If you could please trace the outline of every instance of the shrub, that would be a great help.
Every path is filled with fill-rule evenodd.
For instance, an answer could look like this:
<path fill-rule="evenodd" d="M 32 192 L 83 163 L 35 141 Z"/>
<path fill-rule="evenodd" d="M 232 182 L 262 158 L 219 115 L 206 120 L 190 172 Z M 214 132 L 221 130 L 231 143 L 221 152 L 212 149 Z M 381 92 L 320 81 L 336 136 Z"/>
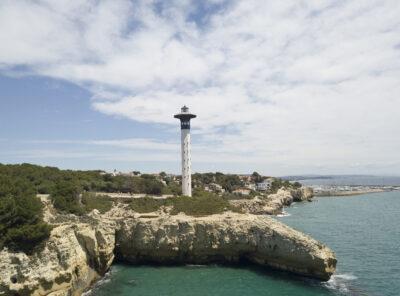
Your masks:
<path fill-rule="evenodd" d="M 112 201 L 110 197 L 106 195 L 97 195 L 93 193 L 86 192 L 82 194 L 82 203 L 84 206 L 86 211 L 89 212 L 95 209 L 99 210 L 99 212 L 103 214 L 104 213 L 108 212 L 112 207 Z"/>
<path fill-rule="evenodd" d="M 54 207 L 62 212 L 70 213 L 78 215 L 82 215 L 84 213 L 84 209 L 81 204 L 79 198 L 80 193 L 80 189 L 78 185 L 72 181 L 67 181 L 63 180 L 63 181 L 58 182 L 55 186 L 51 195 Z"/>
<path fill-rule="evenodd" d="M 25 224 L 18 227 L 8 229 L 4 239 L 4 244 L 11 249 L 23 251 L 27 253 L 31 253 L 35 249 L 40 246 L 42 242 L 49 237 L 52 227 L 46 223 L 42 222 L 39 222 L 35 224 Z"/>
<path fill-rule="evenodd" d="M 141 198 L 133 199 L 131 203 L 130 202 L 130 207 L 135 211 L 139 213 L 147 213 L 157 211 L 161 206 L 166 204 L 165 200 L 160 199 L 156 199 L 148 197 L 143 197 L 145 198 Z"/>
<path fill-rule="evenodd" d="M 302 184 L 296 181 L 296 183 L 295 181 L 292 185 L 294 189 L 297 189 L 302 187 Z"/>
<path fill-rule="evenodd" d="M 225 211 L 230 210 L 238 212 L 238 209 L 230 205 L 228 201 L 217 195 L 210 193 L 202 191 L 195 191 L 193 197 L 182 196 L 178 197 L 171 198 L 166 201 L 173 206 L 171 214 L 177 214 L 181 211 L 187 215 L 196 216 L 203 216 L 222 213 Z"/>
<path fill-rule="evenodd" d="M 196 216 L 203 216 L 222 213 L 225 211 L 230 210 L 236 212 L 241 212 L 240 209 L 229 204 L 227 200 L 214 194 L 196 190 L 193 197 L 183 196 L 172 197 L 167 199 L 156 199 L 149 197 L 135 199 L 130 203 L 130 207 L 136 212 L 143 213 L 155 212 L 162 206 L 168 206 L 172 208 L 171 212 L 172 216 L 182 212 L 187 215 Z"/>
<path fill-rule="evenodd" d="M 40 201 L 35 195 L 33 187 L 29 183 L 2 176 L 0 179 L 0 186 L 1 190 L 0 195 L 0 249 L 5 246 L 14 250 L 28 253 L 32 251 L 46 239 L 49 238 L 51 227 L 42 221 L 43 206 Z"/>
<path fill-rule="evenodd" d="M 154 179 L 147 178 L 144 183 L 145 185 L 145 193 L 148 194 L 161 195 L 163 190 L 164 185 L 159 181 Z"/>

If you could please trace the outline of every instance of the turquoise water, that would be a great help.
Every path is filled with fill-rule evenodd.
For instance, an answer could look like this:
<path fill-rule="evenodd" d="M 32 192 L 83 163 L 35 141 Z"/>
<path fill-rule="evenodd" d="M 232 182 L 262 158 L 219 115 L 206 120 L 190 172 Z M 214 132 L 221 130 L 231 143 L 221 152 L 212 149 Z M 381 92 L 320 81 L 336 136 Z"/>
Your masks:
<path fill-rule="evenodd" d="M 190 295 L 268 295 L 281 296 L 346 295 L 391 296 L 400 295 L 400 220 L 400 192 L 383 193 L 348 197 L 329 197 L 319 198 L 313 203 L 297 203 L 285 210 L 290 215 L 279 219 L 297 229 L 309 234 L 327 244 L 336 252 L 339 263 L 337 274 L 328 283 L 321 283 L 279 272 L 248 267 L 196 266 L 168 267 L 114 265 L 108 277 L 93 290 L 92 294 L 97 296 L 108 295 L 173 295 L 177 296 Z"/>
<path fill-rule="evenodd" d="M 347 295 L 370 295 L 399 296 L 400 294 L 400 191 L 393 192 L 379 193 L 348 197 L 323 197 L 316 199 L 316 202 L 306 204 L 295 203 L 287 212 L 291 215 L 279 219 L 295 228 L 304 232 L 325 243 L 335 251 L 339 262 L 337 269 L 337 276 L 330 282 L 337 287 L 347 291 Z"/>

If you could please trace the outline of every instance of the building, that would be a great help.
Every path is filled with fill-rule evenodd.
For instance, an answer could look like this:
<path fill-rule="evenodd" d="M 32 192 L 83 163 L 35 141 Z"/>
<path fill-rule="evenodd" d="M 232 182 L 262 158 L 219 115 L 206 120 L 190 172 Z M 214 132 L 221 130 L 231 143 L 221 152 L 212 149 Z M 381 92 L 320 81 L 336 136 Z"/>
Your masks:
<path fill-rule="evenodd" d="M 256 189 L 259 191 L 266 191 L 270 189 L 271 187 L 272 181 L 274 180 L 270 179 L 264 179 L 262 182 L 256 183 Z"/>
<path fill-rule="evenodd" d="M 210 191 L 218 193 L 224 193 L 225 191 L 222 186 L 216 183 L 210 183 L 208 186 L 208 187 L 210 190 Z"/>
<path fill-rule="evenodd" d="M 246 196 L 250 194 L 251 192 L 251 190 L 247 188 L 239 188 L 233 191 L 232 192 L 232 193 L 240 195 L 244 195 Z"/>
<path fill-rule="evenodd" d="M 255 191 L 257 188 L 256 189 L 256 184 L 254 183 L 246 182 L 244 185 L 245 188 Z"/>
<path fill-rule="evenodd" d="M 189 113 L 189 107 L 183 106 L 180 113 L 174 115 L 174 118 L 180 119 L 181 127 L 181 144 L 182 178 L 182 194 L 185 196 L 192 196 L 191 187 L 191 158 L 190 135 L 190 120 L 196 117 L 196 115 Z"/>

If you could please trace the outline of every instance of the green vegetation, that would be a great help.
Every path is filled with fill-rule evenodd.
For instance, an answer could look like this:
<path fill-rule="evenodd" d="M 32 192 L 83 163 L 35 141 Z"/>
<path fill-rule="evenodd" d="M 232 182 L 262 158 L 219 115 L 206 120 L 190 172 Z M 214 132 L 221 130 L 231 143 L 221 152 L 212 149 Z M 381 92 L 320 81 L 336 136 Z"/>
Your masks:
<path fill-rule="evenodd" d="M 74 214 L 78 215 L 82 215 L 95 209 L 99 210 L 100 213 L 105 213 L 112 208 L 112 201 L 110 197 L 106 195 L 97 195 L 92 192 L 81 192 L 79 185 L 72 182 L 64 181 L 59 182 L 61 183 L 56 184 L 51 196 L 53 202 L 53 206 L 61 212 Z"/>
<path fill-rule="evenodd" d="M 302 187 L 302 184 L 296 181 L 297 182 L 291 183 L 293 187 L 293 188 L 298 189 Z"/>
<path fill-rule="evenodd" d="M 228 210 L 239 211 L 230 205 L 228 200 L 239 198 L 231 192 L 244 185 L 238 175 L 218 173 L 193 174 L 193 184 L 195 188 L 193 197 L 183 197 L 178 177 L 171 176 L 163 172 L 158 176 L 143 174 L 136 171 L 130 175 L 116 175 L 108 174 L 102 171 L 82 171 L 62 170 L 52 167 L 43 167 L 29 164 L 13 165 L 6 165 L 0 164 L 0 248 L 6 246 L 13 249 L 28 252 L 35 250 L 49 236 L 51 227 L 43 221 L 43 206 L 36 194 L 49 194 L 55 208 L 61 212 L 82 215 L 94 209 L 104 213 L 111 209 L 113 201 L 107 195 L 99 196 L 92 192 L 144 193 L 153 195 L 170 194 L 175 196 L 167 199 L 142 198 L 133 200 L 130 205 L 133 210 L 142 213 L 146 213 L 156 211 L 162 206 L 170 207 L 172 215 L 182 212 L 188 215 L 199 216 L 221 213 Z M 272 183 L 269 193 L 274 193 L 282 187 L 289 188 L 298 188 L 302 186 L 299 182 L 292 183 L 276 178 Z M 204 187 L 213 183 L 221 185 L 226 192 L 221 196 L 203 191 Z M 255 182 L 266 178 L 254 172 L 251 177 Z M 248 198 L 260 193 L 253 192 Z"/>
<path fill-rule="evenodd" d="M 99 212 L 103 214 L 109 211 L 112 207 L 113 202 L 112 201 L 110 197 L 106 195 L 97 195 L 94 193 L 84 192 L 82 195 L 82 203 L 87 213 L 88 212 L 89 212 L 93 210 L 93 209 L 97 209 Z"/>
<path fill-rule="evenodd" d="M 272 181 L 271 186 L 271 187 L 268 193 L 275 193 L 280 189 L 283 187 L 283 188 L 288 189 L 297 189 L 301 187 L 302 185 L 298 182 L 296 182 L 292 183 L 287 180 L 285 180 L 278 178 L 276 178 Z"/>
<path fill-rule="evenodd" d="M 156 199 L 148 197 L 143 197 L 145 198 L 139 198 L 135 199 L 130 203 L 130 207 L 135 211 L 139 213 L 145 213 L 154 212 L 158 210 L 161 206 L 166 205 L 166 200 L 162 199 Z"/>
<path fill-rule="evenodd" d="M 23 251 L 27 253 L 33 252 L 50 235 L 51 227 L 44 222 L 42 218 L 42 204 L 36 196 L 35 189 L 29 183 L 19 179 L 15 179 L 4 174 L 0 174 L 0 250 L 4 246 L 17 251 Z"/>
<path fill-rule="evenodd" d="M 239 176 L 232 174 L 224 174 L 220 172 L 215 172 L 217 173 L 206 173 L 202 174 L 198 173 L 193 174 L 192 178 L 193 184 L 198 186 L 207 185 L 214 183 L 221 185 L 223 189 L 224 189 L 228 192 L 231 192 L 236 189 L 243 186 L 244 185 L 242 181 L 243 180 L 240 180 Z"/>
<path fill-rule="evenodd" d="M 227 200 L 217 195 L 210 193 L 202 191 L 195 191 L 193 197 L 184 196 L 172 198 L 171 201 L 173 208 L 171 214 L 177 214 L 181 212 L 185 213 L 186 215 L 197 216 L 203 216 L 222 213 L 225 211 L 232 210 L 237 211 L 236 208 L 232 207 Z"/>
<path fill-rule="evenodd" d="M 55 184 L 51 194 L 52 201 L 55 208 L 62 212 L 70 213 L 78 215 L 82 215 L 84 213 L 84 209 L 81 204 L 80 199 L 80 195 L 81 191 L 78 184 L 72 180 L 68 181 L 62 180 Z"/>
<path fill-rule="evenodd" d="M 99 198 L 91 198 L 80 201 L 81 194 L 85 192 L 100 192 L 143 193 L 155 195 L 168 194 L 172 194 L 176 195 L 181 194 L 180 185 L 169 177 L 164 173 L 163 176 L 167 185 L 165 185 L 153 175 L 143 174 L 139 176 L 140 172 L 134 172 L 133 176 L 123 175 L 114 176 L 100 171 L 83 171 L 61 170 L 57 168 L 49 167 L 43 167 L 29 164 L 13 165 L 6 165 L 0 164 L 0 176 L 7 176 L 12 180 L 26 183 L 31 189 L 33 195 L 38 194 L 50 194 L 54 207 L 61 212 L 81 215 L 88 211 L 96 206 L 101 210 L 107 210 L 109 203 Z M 3 190 L 8 191 L 5 187 Z"/>
<path fill-rule="evenodd" d="M 251 176 L 251 177 L 253 181 L 253 182 L 257 183 L 262 182 L 263 179 L 261 175 L 257 172 L 253 172 Z"/>
<path fill-rule="evenodd" d="M 228 200 L 221 197 L 215 194 L 198 190 L 195 190 L 193 197 L 181 196 L 164 199 L 155 199 L 147 197 L 135 199 L 130 203 L 130 207 L 135 211 L 141 213 L 147 213 L 157 211 L 162 206 L 172 207 L 172 209 L 170 213 L 175 215 L 181 212 L 185 213 L 186 215 L 197 216 L 203 216 L 222 213 L 229 210 L 239 213 L 239 209 L 234 207 L 229 204 Z"/>
<path fill-rule="evenodd" d="M 11 165 L 6 165 L 0 164 L 0 175 L 6 175 L 15 180 L 23 180 L 29 183 L 34 187 L 36 192 L 40 194 L 51 194 L 60 189 L 55 186 L 63 181 L 73 184 L 80 191 L 104 192 L 108 193 L 112 192 L 131 193 L 143 193 L 159 195 L 170 189 L 154 176 L 143 174 L 137 177 L 138 172 L 133 172 L 137 175 L 130 176 L 126 175 L 120 175 L 114 176 L 98 170 L 90 171 L 82 171 L 62 170 L 52 167 L 43 167 L 31 164 Z"/>

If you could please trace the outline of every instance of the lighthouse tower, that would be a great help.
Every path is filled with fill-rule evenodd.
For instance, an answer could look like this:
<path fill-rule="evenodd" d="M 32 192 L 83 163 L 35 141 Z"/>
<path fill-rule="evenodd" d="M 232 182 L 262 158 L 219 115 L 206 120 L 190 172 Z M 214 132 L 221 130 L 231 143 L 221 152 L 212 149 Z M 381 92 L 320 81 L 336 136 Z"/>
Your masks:
<path fill-rule="evenodd" d="M 181 150 L 182 172 L 182 194 L 185 196 L 192 196 L 191 185 L 191 164 L 190 129 L 190 120 L 196 117 L 196 115 L 189 113 L 189 107 L 183 106 L 180 113 L 174 115 L 174 117 L 180 119 L 181 125 Z"/>

